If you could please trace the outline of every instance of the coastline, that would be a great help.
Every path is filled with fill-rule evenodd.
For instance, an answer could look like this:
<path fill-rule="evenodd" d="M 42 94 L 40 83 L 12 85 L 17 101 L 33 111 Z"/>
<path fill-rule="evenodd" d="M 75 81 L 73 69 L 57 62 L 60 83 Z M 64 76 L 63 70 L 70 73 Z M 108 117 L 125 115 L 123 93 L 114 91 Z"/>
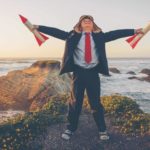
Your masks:
<path fill-rule="evenodd" d="M 117 67 L 113 69 L 118 69 L 118 67 L 120 71 L 120 73 L 110 72 L 112 73 L 112 77 L 108 79 L 107 79 L 102 76 L 102 80 L 101 78 L 102 84 L 102 96 L 107 95 L 109 95 L 115 93 L 119 93 L 123 95 L 127 95 L 131 97 L 137 101 L 141 106 L 141 107 L 147 111 L 148 111 L 148 106 L 150 95 L 148 94 L 149 92 L 149 83 L 143 82 L 144 81 L 133 80 L 129 80 L 128 77 L 130 78 L 132 74 L 127 74 L 127 70 L 133 70 L 131 69 L 136 67 L 132 65 L 131 66 L 129 69 L 125 70 L 122 70 L 127 67 L 126 66 L 126 62 L 124 63 L 125 65 L 123 68 L 119 68 L 119 67 L 117 65 L 118 61 L 114 61 L 111 65 L 110 63 L 110 67 Z M 37 60 L 31 61 L 27 59 L 29 58 L 23 58 L 28 60 L 22 60 L 22 58 L 18 58 L 21 60 L 17 61 L 15 59 L 17 58 L 13 58 L 14 60 L 14 65 L 12 65 L 13 66 L 15 67 L 14 70 L 7 72 L 9 73 L 5 75 L 2 77 L 7 77 L 8 74 L 12 74 L 8 72 L 14 72 L 14 77 L 17 76 L 21 76 L 21 72 L 22 72 L 27 69 L 35 63 L 36 63 Z M 133 77 L 134 80 L 134 77 L 138 79 L 138 77 L 146 77 L 146 74 L 139 73 L 139 75 L 137 72 L 142 69 L 138 69 L 138 71 L 134 72 L 134 73 L 138 74 L 134 76 Z M 39 58 L 42 59 L 38 61 L 44 61 L 44 59 L 47 61 L 56 60 L 46 57 L 48 58 Z M 20 63 L 22 65 L 23 69 L 21 69 L 21 67 L 17 69 L 17 65 Z M 11 61 L 6 65 L 11 67 Z M 143 88 L 147 89 L 143 91 L 143 95 L 141 89 L 145 89 Z M 25 63 L 28 61 L 30 62 L 28 64 L 27 62 L 27 67 Z M 127 58 L 121 58 L 124 61 Z M 116 59 L 116 58 L 111 58 L 112 59 L 116 60 Z M 107 80 L 110 80 L 108 83 Z M 127 86 L 130 85 L 130 88 Z M 136 58 L 134 59 L 138 59 L 140 58 Z M 4 78 L 5 80 L 8 78 Z M 118 58 L 117 59 L 120 59 L 120 58 Z M 134 61 L 133 64 L 135 63 Z M 142 61 L 141 64 L 143 63 Z M 15 74 L 16 71 L 16 76 Z M 21 80 L 20 83 L 22 82 Z M 9 85 L 10 86 L 13 84 Z M 11 59 L 10 57 L 9 59 Z M 18 69 L 18 73 L 17 71 Z M 13 80 L 12 78 L 11 80 Z M 59 61 L 60 63 L 60 60 Z M 137 71 L 137 68 L 136 69 Z M 136 85 L 137 84 L 139 85 Z M 143 105 L 144 104 L 146 105 Z"/>
<path fill-rule="evenodd" d="M 93 148 L 94 150 L 99 150 L 99 146 L 103 149 L 111 150 L 112 146 L 115 150 L 126 149 L 124 150 L 133 149 L 137 149 L 140 145 L 143 149 L 148 147 L 148 139 L 150 132 L 149 126 L 150 122 L 150 114 L 143 112 L 139 107 L 136 101 L 126 96 L 120 94 L 101 96 L 101 101 L 104 106 L 106 119 L 107 120 L 108 130 L 111 135 L 111 140 L 106 145 L 99 140 L 97 129 L 94 122 L 91 117 L 91 112 L 86 94 L 84 98 L 83 111 L 81 115 L 80 128 L 72 140 L 68 148 L 68 144 L 60 138 L 60 135 L 63 131 L 67 122 L 66 118 L 68 106 L 68 100 L 70 97 L 70 88 L 71 78 L 66 74 L 60 77 L 58 75 L 60 67 L 60 62 L 55 60 L 45 61 L 37 61 L 28 68 L 22 70 L 12 71 L 7 75 L 0 78 L 1 94 L 2 103 L 1 108 L 14 108 L 26 110 L 26 113 L 22 114 L 18 114 L 11 118 L 9 118 L 7 122 L 0 124 L 0 149 L 6 149 L 25 150 L 36 149 L 40 150 L 52 148 L 59 149 L 63 145 L 62 150 L 65 150 L 71 147 L 72 150 Z M 76 141 L 81 144 L 77 146 Z M 95 144 L 97 147 L 92 148 Z M 141 141 L 144 143 L 141 145 Z M 91 141 L 91 137 L 93 137 Z"/>

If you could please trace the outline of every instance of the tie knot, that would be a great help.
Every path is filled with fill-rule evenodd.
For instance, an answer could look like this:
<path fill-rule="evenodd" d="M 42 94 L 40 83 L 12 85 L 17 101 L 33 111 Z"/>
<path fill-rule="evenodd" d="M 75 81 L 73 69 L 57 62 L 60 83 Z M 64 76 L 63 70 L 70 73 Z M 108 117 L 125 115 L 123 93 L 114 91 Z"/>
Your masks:
<path fill-rule="evenodd" d="M 85 32 L 85 35 L 90 35 L 90 32 Z"/>

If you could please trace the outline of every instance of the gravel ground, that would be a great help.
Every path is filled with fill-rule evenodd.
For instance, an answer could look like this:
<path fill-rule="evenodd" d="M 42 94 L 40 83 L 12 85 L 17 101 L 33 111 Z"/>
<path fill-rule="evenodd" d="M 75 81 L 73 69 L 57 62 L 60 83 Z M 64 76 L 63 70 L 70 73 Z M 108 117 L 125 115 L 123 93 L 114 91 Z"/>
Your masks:
<path fill-rule="evenodd" d="M 106 115 L 105 118 L 106 122 L 108 131 L 110 135 L 110 140 L 104 142 L 99 139 L 97 126 L 96 125 L 92 116 L 92 114 L 86 112 L 82 112 L 79 119 L 78 129 L 69 141 L 65 141 L 65 140 L 61 138 L 61 135 L 66 128 L 66 125 L 67 121 L 64 123 L 55 124 L 48 127 L 47 133 L 46 133 L 44 138 L 43 136 L 35 141 L 37 142 L 42 144 L 42 148 L 37 145 L 39 144 L 34 144 L 32 145 L 36 145 L 38 146 L 37 147 L 32 149 L 39 150 L 150 150 L 150 138 L 149 136 L 139 137 L 125 136 L 118 132 L 118 129 L 111 125 L 110 118 Z"/>

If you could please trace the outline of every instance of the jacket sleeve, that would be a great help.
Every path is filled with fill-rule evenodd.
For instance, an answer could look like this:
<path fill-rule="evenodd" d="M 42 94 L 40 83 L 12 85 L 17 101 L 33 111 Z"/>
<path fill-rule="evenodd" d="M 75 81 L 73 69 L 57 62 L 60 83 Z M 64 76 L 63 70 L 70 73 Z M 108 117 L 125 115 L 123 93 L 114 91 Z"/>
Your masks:
<path fill-rule="evenodd" d="M 66 40 L 69 33 L 69 32 L 64 31 L 57 28 L 51 27 L 40 25 L 39 24 L 39 28 L 37 30 L 41 32 L 49 35 L 59 39 Z"/>
<path fill-rule="evenodd" d="M 104 35 L 105 42 L 113 41 L 114 40 L 125 37 L 134 35 L 135 33 L 135 29 L 118 29 L 120 30 L 108 31 L 110 32 L 105 32 Z"/>

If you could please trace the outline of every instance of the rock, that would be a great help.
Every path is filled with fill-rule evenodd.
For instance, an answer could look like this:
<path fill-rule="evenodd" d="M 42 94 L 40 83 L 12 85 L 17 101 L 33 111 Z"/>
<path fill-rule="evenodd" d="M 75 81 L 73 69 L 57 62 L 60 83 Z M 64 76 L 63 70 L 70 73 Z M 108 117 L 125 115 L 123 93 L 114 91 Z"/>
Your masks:
<path fill-rule="evenodd" d="M 150 74 L 149 76 L 143 77 L 135 77 L 137 76 L 128 77 L 128 79 L 137 79 L 141 81 L 145 81 L 150 82 Z"/>
<path fill-rule="evenodd" d="M 140 73 L 144 73 L 145 74 L 150 75 L 150 69 L 145 69 L 147 68 L 143 69 L 142 69 Z"/>
<path fill-rule="evenodd" d="M 42 69 L 42 68 L 55 69 L 60 69 L 60 62 L 58 61 L 52 60 L 48 60 L 50 61 L 38 61 L 32 64 L 31 67 L 38 67 Z"/>
<path fill-rule="evenodd" d="M 15 110 L 22 110 L 26 111 L 31 110 L 29 111 L 35 110 L 42 107 L 42 105 L 46 103 L 50 97 L 56 94 L 60 93 L 69 92 L 70 90 L 70 76 L 67 75 L 69 74 L 66 74 L 59 76 L 60 62 L 55 60 L 46 60 L 42 61 L 38 61 L 34 63 L 29 67 L 23 70 L 19 70 L 11 71 L 5 76 L 1 76 L 0 79 L 0 110 L 6 110 L 10 109 Z"/>
<path fill-rule="evenodd" d="M 110 71 L 114 73 L 120 73 L 120 72 L 117 68 L 113 67 L 112 67 L 108 69 L 110 70 L 108 71 Z"/>
<path fill-rule="evenodd" d="M 138 77 L 134 76 L 130 77 L 127 78 L 129 79 L 138 79 Z"/>
<path fill-rule="evenodd" d="M 132 71 L 130 71 L 126 73 L 129 74 L 136 75 L 136 73 Z"/>
<path fill-rule="evenodd" d="M 150 75 L 146 77 L 145 77 L 140 78 L 144 81 L 150 82 Z"/>

